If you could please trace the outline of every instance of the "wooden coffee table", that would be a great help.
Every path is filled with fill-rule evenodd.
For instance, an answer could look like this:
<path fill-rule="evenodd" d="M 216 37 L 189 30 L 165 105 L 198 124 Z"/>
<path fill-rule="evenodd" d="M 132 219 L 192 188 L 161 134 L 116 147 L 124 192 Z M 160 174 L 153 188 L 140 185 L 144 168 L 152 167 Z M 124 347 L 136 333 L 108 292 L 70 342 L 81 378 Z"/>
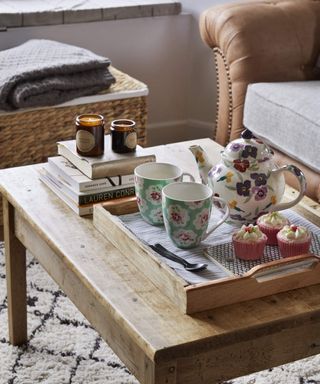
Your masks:
<path fill-rule="evenodd" d="M 107 342 L 141 383 L 171 384 L 176 383 L 214 383 L 312 355 L 320 352 L 320 284 L 192 315 L 183 315 L 141 272 L 110 243 L 93 227 L 92 218 L 80 218 L 74 213 L 38 180 L 37 165 L 0 170 L 0 191 L 3 195 L 5 211 L 5 241 L 10 342 L 17 346 L 27 341 L 26 290 L 26 273 L 25 250 L 29 250 Z M 154 147 L 158 161 L 175 162 L 186 171 L 197 172 L 193 158 L 187 149 L 191 142 Z M 320 206 L 305 197 L 298 209 L 311 221 L 320 224 Z M 221 147 L 207 138 L 196 141 L 210 152 L 211 160 L 218 161 Z M 289 193 L 296 193 L 288 188 Z"/>

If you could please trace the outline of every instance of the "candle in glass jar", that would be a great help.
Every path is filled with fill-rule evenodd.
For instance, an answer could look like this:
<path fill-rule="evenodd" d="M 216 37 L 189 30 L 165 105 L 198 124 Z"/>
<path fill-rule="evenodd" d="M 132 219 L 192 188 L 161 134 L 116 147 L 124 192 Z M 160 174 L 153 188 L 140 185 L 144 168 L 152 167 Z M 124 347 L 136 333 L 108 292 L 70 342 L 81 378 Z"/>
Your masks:
<path fill-rule="evenodd" d="M 101 156 L 104 152 L 104 119 L 102 115 L 92 114 L 85 114 L 77 116 L 76 121 L 76 145 L 77 151 L 80 155 L 85 156 L 93 157 L 97 156 Z"/>
<path fill-rule="evenodd" d="M 114 152 L 121 153 L 132 152 L 136 150 L 137 140 L 137 134 L 135 128 L 136 124 L 133 120 L 125 119 L 119 119 L 111 122 L 111 128 L 110 126 L 111 136 L 112 149 Z"/>

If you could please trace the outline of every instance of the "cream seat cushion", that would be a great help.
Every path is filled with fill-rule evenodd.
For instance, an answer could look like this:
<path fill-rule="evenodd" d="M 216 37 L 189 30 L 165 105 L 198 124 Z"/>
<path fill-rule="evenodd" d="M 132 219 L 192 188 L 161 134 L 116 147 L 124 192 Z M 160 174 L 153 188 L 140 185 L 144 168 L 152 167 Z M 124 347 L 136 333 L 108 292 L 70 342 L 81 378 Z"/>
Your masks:
<path fill-rule="evenodd" d="M 320 81 L 300 81 L 296 82 L 257 83 L 249 85 L 246 95 L 244 113 L 244 125 L 254 133 L 275 148 L 306 165 L 315 171 L 320 172 Z"/>

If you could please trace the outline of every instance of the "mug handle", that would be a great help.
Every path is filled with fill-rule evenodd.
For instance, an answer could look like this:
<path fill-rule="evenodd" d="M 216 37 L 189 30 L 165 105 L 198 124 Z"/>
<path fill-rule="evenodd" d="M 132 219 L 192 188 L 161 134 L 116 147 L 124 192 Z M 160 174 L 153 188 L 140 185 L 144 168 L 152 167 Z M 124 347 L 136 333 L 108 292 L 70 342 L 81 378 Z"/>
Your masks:
<path fill-rule="evenodd" d="M 195 182 L 195 178 L 190 173 L 186 172 L 185 171 L 182 175 L 182 182 L 184 177 L 185 176 L 187 176 L 191 179 L 188 181 Z"/>
<path fill-rule="evenodd" d="M 213 205 L 214 205 L 222 212 L 224 212 L 224 214 L 222 218 L 216 223 L 214 224 L 209 228 L 207 230 L 206 234 L 204 238 L 206 238 L 217 228 L 226 221 L 226 220 L 229 216 L 230 212 L 229 207 L 227 203 L 224 199 L 216 197 L 217 196 L 212 196 Z M 214 203 L 216 202 L 217 204 Z"/>
<path fill-rule="evenodd" d="M 274 211 L 279 211 L 290 208 L 291 207 L 297 204 L 303 197 L 305 193 L 307 184 L 306 179 L 303 173 L 299 168 L 294 165 L 285 165 L 285 166 L 275 169 L 271 171 L 274 175 L 275 174 L 286 171 L 291 173 L 298 179 L 299 183 L 299 195 L 293 200 L 289 202 L 276 204 L 272 209 Z"/>

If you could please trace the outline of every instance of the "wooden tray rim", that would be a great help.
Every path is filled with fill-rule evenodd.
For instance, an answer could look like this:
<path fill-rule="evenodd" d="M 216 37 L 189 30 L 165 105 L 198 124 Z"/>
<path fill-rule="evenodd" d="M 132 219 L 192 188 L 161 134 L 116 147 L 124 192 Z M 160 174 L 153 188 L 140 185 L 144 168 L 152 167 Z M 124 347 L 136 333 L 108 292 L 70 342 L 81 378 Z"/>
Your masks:
<path fill-rule="evenodd" d="M 93 221 L 97 229 L 109 239 L 122 253 L 129 261 L 127 246 L 124 242 L 129 241 L 129 245 L 136 248 L 135 253 L 137 257 L 135 263 L 150 280 L 159 288 L 185 313 L 193 313 L 235 303 L 307 286 L 320 283 L 320 257 L 311 253 L 265 263 L 252 268 L 244 276 L 229 276 L 205 282 L 190 284 L 177 274 L 169 265 L 158 258 L 149 246 L 142 241 L 124 225 L 118 215 L 110 213 L 106 204 L 98 204 L 94 206 Z M 263 283 L 258 283 L 255 277 L 261 271 L 279 266 L 294 264 L 308 259 L 312 267 L 304 269 L 299 272 L 289 273 L 271 280 Z M 121 235 L 120 246 L 112 236 L 106 234 L 103 230 L 101 221 L 107 220 L 108 224 L 113 224 L 115 230 L 119 230 Z M 252 290 L 245 296 L 238 291 L 246 287 Z M 227 298 L 227 293 L 222 291 L 232 289 L 237 294 Z M 136 207 L 130 209 L 122 214 L 136 212 Z M 164 272 L 161 276 L 158 271 Z M 154 269 L 146 271 L 150 267 Z"/>

